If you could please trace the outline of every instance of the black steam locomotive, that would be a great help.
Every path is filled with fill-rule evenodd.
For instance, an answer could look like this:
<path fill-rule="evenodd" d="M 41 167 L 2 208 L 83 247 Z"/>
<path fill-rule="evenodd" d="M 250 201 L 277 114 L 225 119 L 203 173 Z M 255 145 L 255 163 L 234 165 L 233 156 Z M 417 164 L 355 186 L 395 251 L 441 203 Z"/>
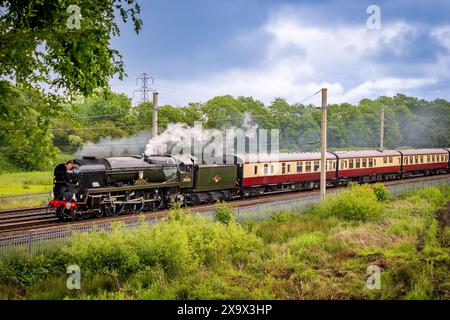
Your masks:
<path fill-rule="evenodd" d="M 237 196 L 236 184 L 238 167 L 234 164 L 212 165 L 198 164 L 195 157 L 186 155 L 172 156 L 138 156 L 105 158 L 85 157 L 68 162 L 57 166 L 54 171 L 54 186 L 53 191 L 54 199 L 50 201 L 49 206 L 55 209 L 57 217 L 77 219 L 92 215 L 99 217 L 107 215 L 114 216 L 124 212 L 154 211 L 162 208 L 173 202 L 182 202 L 188 204 L 196 204 L 214 202 L 218 200 L 227 200 Z"/>

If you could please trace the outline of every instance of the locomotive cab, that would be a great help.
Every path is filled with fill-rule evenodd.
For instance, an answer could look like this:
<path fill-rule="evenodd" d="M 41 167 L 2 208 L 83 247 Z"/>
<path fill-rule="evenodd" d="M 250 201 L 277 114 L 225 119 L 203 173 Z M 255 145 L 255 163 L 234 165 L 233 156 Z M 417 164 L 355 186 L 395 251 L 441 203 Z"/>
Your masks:
<path fill-rule="evenodd" d="M 66 162 L 68 163 L 58 165 L 54 171 L 54 183 L 53 194 L 55 200 L 61 200 L 70 201 L 78 191 L 79 179 L 79 165 L 75 164 L 72 162 Z"/>

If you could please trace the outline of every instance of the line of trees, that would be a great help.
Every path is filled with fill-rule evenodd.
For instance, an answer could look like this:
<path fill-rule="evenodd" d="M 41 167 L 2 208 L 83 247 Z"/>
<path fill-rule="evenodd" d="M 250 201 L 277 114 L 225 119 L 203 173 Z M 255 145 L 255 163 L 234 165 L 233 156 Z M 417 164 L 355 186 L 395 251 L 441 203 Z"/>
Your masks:
<path fill-rule="evenodd" d="M 385 144 L 386 148 L 411 147 L 444 147 L 450 145 L 450 102 L 439 99 L 432 101 L 427 101 L 399 94 L 393 97 L 381 97 L 375 100 L 365 99 L 356 105 L 346 103 L 330 105 L 328 131 L 329 147 L 335 149 L 362 148 L 377 148 L 379 142 L 380 108 L 385 107 Z M 192 126 L 195 121 L 202 121 L 204 128 L 224 129 L 228 127 L 240 127 L 245 113 L 250 112 L 261 129 L 280 129 L 280 148 L 284 151 L 306 151 L 317 150 L 319 146 L 321 110 L 311 105 L 289 104 L 283 98 L 278 98 L 268 105 L 249 97 L 218 96 L 204 103 L 191 103 L 185 107 L 161 106 L 159 110 L 159 131 L 164 130 L 169 123 L 183 122 Z M 103 137 L 120 137 L 133 135 L 143 131 L 150 131 L 152 120 L 152 102 L 141 103 L 134 108 L 126 95 L 107 92 L 101 92 L 93 97 L 74 104 L 69 118 L 53 120 L 52 127 L 62 129 L 52 131 L 54 143 L 64 152 L 73 152 L 85 142 L 96 142 Z"/>
<path fill-rule="evenodd" d="M 71 103 L 64 102 L 60 104 L 57 112 L 32 94 L 17 89 L 13 94 L 2 98 L 7 105 L 7 113 L 3 113 L 0 128 L 0 148 L 2 152 L 0 167 L 2 162 L 9 162 L 22 169 L 31 170 L 51 167 L 56 156 L 61 152 L 72 154 L 88 142 L 96 142 L 105 137 L 117 138 L 135 135 L 144 131 L 150 132 L 152 120 L 152 103 L 147 102 L 134 106 L 126 95 L 114 93 L 107 90 L 101 90 L 86 98 L 80 98 Z M 379 142 L 380 108 L 385 107 L 385 148 L 414 147 L 450 147 L 450 102 L 440 99 L 428 101 L 400 94 L 393 97 L 381 97 L 375 100 L 365 99 L 355 105 L 347 103 L 329 105 L 328 122 L 328 144 L 330 149 L 377 148 Z M 285 152 L 319 150 L 321 110 L 311 105 L 290 104 L 280 97 L 267 105 L 251 97 L 218 96 L 203 103 L 192 103 L 183 107 L 164 105 L 159 108 L 159 131 L 163 131 L 169 123 L 183 122 L 193 126 L 195 121 L 202 121 L 204 128 L 224 129 L 228 127 L 241 127 L 245 113 L 251 113 L 260 129 L 280 129 L 280 149 Z"/>

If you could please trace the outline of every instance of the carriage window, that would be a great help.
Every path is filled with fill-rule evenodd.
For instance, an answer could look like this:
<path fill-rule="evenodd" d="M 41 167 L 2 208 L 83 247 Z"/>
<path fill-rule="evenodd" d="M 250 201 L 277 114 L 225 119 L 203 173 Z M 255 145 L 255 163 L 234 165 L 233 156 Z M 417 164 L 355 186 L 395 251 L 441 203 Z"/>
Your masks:
<path fill-rule="evenodd" d="M 289 163 L 287 166 L 287 171 L 289 174 L 291 170 L 291 166 Z"/>
<path fill-rule="evenodd" d="M 305 172 L 311 172 L 311 162 L 306 162 L 306 165 Z"/>
<path fill-rule="evenodd" d="M 368 163 L 369 167 L 373 167 L 373 159 L 371 158 L 370 157 Z"/>
<path fill-rule="evenodd" d="M 432 155 L 432 162 L 435 162 L 435 155 Z"/>
<path fill-rule="evenodd" d="M 302 166 L 302 162 L 297 162 L 297 173 L 301 173 L 303 170 Z"/>
<path fill-rule="evenodd" d="M 383 157 L 383 163 L 386 164 L 387 162 L 387 157 Z"/>
<path fill-rule="evenodd" d="M 376 159 L 374 159 L 374 166 L 376 166 Z"/>
<path fill-rule="evenodd" d="M 264 175 L 268 175 L 268 164 L 264 164 Z"/>
<path fill-rule="evenodd" d="M 408 157 L 405 157 L 404 160 L 404 164 L 408 164 Z"/>
<path fill-rule="evenodd" d="M 421 155 L 420 158 L 420 163 L 423 163 L 424 161 L 423 155 Z"/>
<path fill-rule="evenodd" d="M 389 157 L 389 163 L 392 163 L 393 161 L 393 157 Z"/>
<path fill-rule="evenodd" d="M 319 161 L 315 161 L 314 164 L 314 171 L 319 171 Z"/>
<path fill-rule="evenodd" d="M 360 168 L 360 159 L 356 159 L 356 168 Z"/>
<path fill-rule="evenodd" d="M 282 163 L 282 174 L 286 174 L 286 163 Z"/>
<path fill-rule="evenodd" d="M 418 161 L 418 156 L 415 156 L 415 162 L 417 165 Z"/>
<path fill-rule="evenodd" d="M 335 161 L 331 162 L 333 163 L 333 170 L 337 169 L 336 168 L 336 162 Z"/>
<path fill-rule="evenodd" d="M 349 167 L 350 169 L 354 168 L 354 160 L 352 159 L 350 160 L 349 161 Z"/>
<path fill-rule="evenodd" d="M 275 165 L 271 164 L 271 172 L 273 175 L 274 171 L 274 166 Z"/>
<path fill-rule="evenodd" d="M 443 153 L 442 155 L 441 153 L 441 161 L 444 161 L 443 157 L 444 159 L 444 157 Z"/>
<path fill-rule="evenodd" d="M 427 155 L 427 162 L 430 162 L 430 155 Z"/>
<path fill-rule="evenodd" d="M 365 158 L 363 158 L 362 163 L 362 167 L 365 168 L 366 168 L 367 164 L 367 159 Z"/>
<path fill-rule="evenodd" d="M 255 165 L 254 168 L 254 175 L 257 175 L 258 169 L 257 165 Z"/>
<path fill-rule="evenodd" d="M 410 164 L 413 164 L 414 163 L 413 158 L 413 156 L 410 156 L 410 160 L 409 158 Z"/>

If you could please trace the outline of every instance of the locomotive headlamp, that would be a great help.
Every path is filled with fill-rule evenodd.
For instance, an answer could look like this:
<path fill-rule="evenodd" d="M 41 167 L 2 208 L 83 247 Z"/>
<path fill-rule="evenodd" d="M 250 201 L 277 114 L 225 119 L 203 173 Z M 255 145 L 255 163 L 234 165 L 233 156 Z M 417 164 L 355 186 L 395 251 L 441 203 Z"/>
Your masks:
<path fill-rule="evenodd" d="M 69 203 L 66 203 L 65 208 L 68 210 L 72 209 L 71 208 L 71 203 L 67 202 Z"/>

